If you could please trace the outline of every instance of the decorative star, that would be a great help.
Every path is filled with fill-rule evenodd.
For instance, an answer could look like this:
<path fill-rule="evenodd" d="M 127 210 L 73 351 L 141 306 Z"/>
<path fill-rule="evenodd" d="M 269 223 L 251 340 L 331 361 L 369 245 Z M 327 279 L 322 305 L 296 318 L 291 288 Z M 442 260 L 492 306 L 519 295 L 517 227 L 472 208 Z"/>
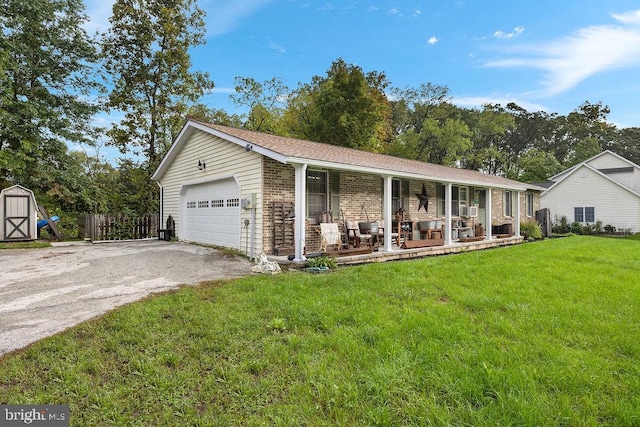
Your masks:
<path fill-rule="evenodd" d="M 423 182 L 422 190 L 422 194 L 416 194 L 420 201 L 418 212 L 424 207 L 426 213 L 427 211 L 428 213 L 428 197 L 424 183 Z"/>

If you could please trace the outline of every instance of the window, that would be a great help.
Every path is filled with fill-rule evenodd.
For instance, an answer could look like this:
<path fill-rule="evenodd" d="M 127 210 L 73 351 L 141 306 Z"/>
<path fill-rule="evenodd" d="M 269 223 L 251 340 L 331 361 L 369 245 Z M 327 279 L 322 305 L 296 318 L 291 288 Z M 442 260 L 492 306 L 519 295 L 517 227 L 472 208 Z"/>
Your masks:
<path fill-rule="evenodd" d="M 574 207 L 574 221 L 581 223 L 595 223 L 595 211 L 594 207 Z"/>
<path fill-rule="evenodd" d="M 327 211 L 327 174 L 323 171 L 308 170 L 307 173 L 306 192 L 307 206 L 307 217 L 315 217 L 321 214 L 322 212 Z"/>
<path fill-rule="evenodd" d="M 534 216 L 534 197 L 533 193 L 528 192 L 530 193 L 526 193 L 526 214 L 529 218 Z"/>
<path fill-rule="evenodd" d="M 198 201 L 197 204 L 198 208 L 208 208 L 209 206 L 209 201 L 207 200 L 205 201 Z"/>
<path fill-rule="evenodd" d="M 190 201 L 192 202 L 187 202 L 186 207 L 189 209 L 196 208 L 196 202 L 194 201 Z"/>
<path fill-rule="evenodd" d="M 409 180 L 392 179 L 392 214 L 394 214 L 401 208 L 408 212 L 409 188 Z"/>
<path fill-rule="evenodd" d="M 211 201 L 211 207 L 214 208 L 223 208 L 224 206 L 224 199 L 217 199 Z"/>
<path fill-rule="evenodd" d="M 513 206 L 512 191 L 506 190 L 504 192 L 504 215 L 505 217 L 509 217 L 513 216 Z"/>
<path fill-rule="evenodd" d="M 227 206 L 228 207 L 239 207 L 240 205 L 240 199 L 238 198 L 231 198 L 226 200 Z"/>
<path fill-rule="evenodd" d="M 468 216 L 468 201 L 469 191 L 468 187 L 462 187 L 453 185 L 451 193 L 452 200 L 451 201 L 451 214 L 453 217 L 462 216 Z M 436 188 L 437 196 L 437 216 L 445 216 L 445 210 L 446 186 L 442 184 L 437 184 Z"/>

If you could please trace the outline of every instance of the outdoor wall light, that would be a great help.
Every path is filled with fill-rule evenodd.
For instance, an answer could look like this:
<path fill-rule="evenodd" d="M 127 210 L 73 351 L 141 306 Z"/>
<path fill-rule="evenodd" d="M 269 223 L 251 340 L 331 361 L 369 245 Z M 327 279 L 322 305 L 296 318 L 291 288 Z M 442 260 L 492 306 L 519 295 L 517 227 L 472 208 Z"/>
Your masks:
<path fill-rule="evenodd" d="M 204 161 L 198 160 L 198 166 L 197 164 L 198 170 L 202 171 L 202 170 L 206 169 L 206 163 Z"/>
<path fill-rule="evenodd" d="M 252 145 L 248 144 L 245 147 L 245 151 L 249 152 L 250 151 L 253 149 Z"/>

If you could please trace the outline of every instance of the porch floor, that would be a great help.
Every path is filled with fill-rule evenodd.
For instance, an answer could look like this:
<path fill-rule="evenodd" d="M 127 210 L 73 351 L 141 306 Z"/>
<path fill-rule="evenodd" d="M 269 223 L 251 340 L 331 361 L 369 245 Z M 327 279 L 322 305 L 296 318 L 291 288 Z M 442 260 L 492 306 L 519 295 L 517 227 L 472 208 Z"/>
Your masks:
<path fill-rule="evenodd" d="M 335 257 L 337 265 L 353 265 L 387 261 L 409 259 L 463 252 L 473 250 L 478 250 L 518 244 L 524 241 L 523 237 L 514 237 L 494 238 L 490 240 L 484 240 L 472 242 L 455 242 L 450 245 L 428 247 L 409 249 L 402 249 L 393 244 L 392 251 L 384 252 L 381 247 L 376 251 L 365 254 Z M 276 256 L 270 255 L 269 259 L 277 262 L 282 265 L 289 265 L 295 268 L 297 266 L 303 266 L 307 263 L 298 263 L 291 261 L 285 256 Z"/>

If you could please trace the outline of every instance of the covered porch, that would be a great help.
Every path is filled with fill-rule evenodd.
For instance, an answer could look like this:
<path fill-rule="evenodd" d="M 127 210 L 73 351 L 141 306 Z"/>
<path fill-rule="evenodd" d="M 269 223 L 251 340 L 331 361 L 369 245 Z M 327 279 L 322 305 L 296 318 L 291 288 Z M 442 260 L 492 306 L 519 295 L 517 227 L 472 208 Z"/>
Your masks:
<path fill-rule="evenodd" d="M 459 253 L 475 250 L 481 250 L 509 246 L 522 243 L 524 239 L 520 236 L 511 236 L 513 237 L 495 238 L 488 240 L 484 240 L 468 242 L 455 242 L 448 244 L 438 246 L 422 247 L 410 249 L 405 249 L 394 247 L 393 251 L 376 250 L 366 253 L 356 254 L 352 255 L 335 251 L 329 250 L 323 253 L 327 256 L 335 257 L 336 263 L 340 266 L 365 264 L 370 263 L 412 259 Z M 290 259 L 286 256 L 281 256 L 273 255 L 268 258 L 282 265 L 303 265 L 306 263 L 301 263 Z M 312 255 L 318 255 L 318 252 Z"/>
<path fill-rule="evenodd" d="M 526 187 L 496 187 L 477 182 L 437 180 L 432 177 L 411 175 L 380 175 L 363 172 L 347 186 L 329 182 L 329 175 L 334 180 L 347 181 L 354 176 L 353 170 L 319 172 L 317 168 L 310 174 L 308 164 L 294 164 L 295 176 L 295 196 L 292 208 L 293 226 L 293 262 L 306 262 L 306 254 L 313 254 L 326 249 L 325 239 L 320 230 L 322 223 L 337 223 L 341 239 L 340 251 L 336 253 L 340 263 L 358 263 L 363 256 L 369 260 L 363 262 L 382 261 L 456 252 L 459 248 L 478 249 L 522 242 L 520 231 L 521 203 Z M 328 190 L 323 194 L 308 186 L 316 185 L 312 179 L 325 179 L 324 188 L 335 188 L 335 194 Z M 352 241 L 353 222 L 359 224 L 359 232 L 368 237 L 361 243 Z M 354 251 L 361 244 L 370 245 L 371 251 L 351 255 L 343 251 L 353 246 Z M 363 230 L 366 224 L 373 224 L 383 232 Z M 368 203 L 375 206 L 372 216 L 368 214 L 366 208 Z M 361 203 L 363 213 L 356 213 L 353 205 Z M 502 209 L 505 203 L 509 210 L 506 216 Z M 346 209 L 349 217 L 344 219 Z"/>

